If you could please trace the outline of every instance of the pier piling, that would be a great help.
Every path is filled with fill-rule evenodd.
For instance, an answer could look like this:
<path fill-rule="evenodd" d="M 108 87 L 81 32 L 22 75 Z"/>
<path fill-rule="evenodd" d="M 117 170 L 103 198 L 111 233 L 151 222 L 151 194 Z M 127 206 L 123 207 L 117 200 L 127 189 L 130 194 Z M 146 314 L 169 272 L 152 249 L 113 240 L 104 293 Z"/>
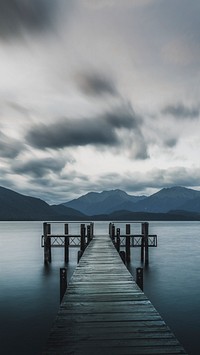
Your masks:
<path fill-rule="evenodd" d="M 68 224 L 64 224 L 64 233 L 65 237 L 63 238 L 65 238 L 64 243 L 64 259 L 67 264 L 69 261 L 69 241 L 68 232 L 69 234 Z"/>
<path fill-rule="evenodd" d="M 137 268 L 136 269 L 136 282 L 138 286 L 139 286 L 142 291 L 143 291 L 143 268 L 139 267 Z"/>
<path fill-rule="evenodd" d="M 80 249 L 83 253 L 84 252 L 86 245 L 85 246 L 85 241 L 86 231 L 85 224 L 81 224 L 80 230 L 81 238 Z"/>
<path fill-rule="evenodd" d="M 120 251 L 120 228 L 117 228 L 116 233 L 117 231 L 116 242 L 116 248 L 119 253 Z"/>
<path fill-rule="evenodd" d="M 125 248 L 126 262 L 129 263 L 130 263 L 130 224 L 126 224 L 126 235 L 125 240 L 126 240 L 125 244 Z"/>
<path fill-rule="evenodd" d="M 144 224 L 144 239 L 145 255 L 145 265 L 148 265 L 149 261 L 149 254 L 148 239 L 149 224 L 150 223 L 146 222 Z"/>
<path fill-rule="evenodd" d="M 51 238 L 49 236 L 51 233 L 51 226 L 50 224 L 45 222 L 44 224 L 43 222 L 43 227 L 44 243 L 44 261 L 46 264 L 50 262 L 51 262 Z"/>
<path fill-rule="evenodd" d="M 60 302 L 61 304 L 62 300 L 67 288 L 67 269 L 65 268 L 60 268 Z"/>

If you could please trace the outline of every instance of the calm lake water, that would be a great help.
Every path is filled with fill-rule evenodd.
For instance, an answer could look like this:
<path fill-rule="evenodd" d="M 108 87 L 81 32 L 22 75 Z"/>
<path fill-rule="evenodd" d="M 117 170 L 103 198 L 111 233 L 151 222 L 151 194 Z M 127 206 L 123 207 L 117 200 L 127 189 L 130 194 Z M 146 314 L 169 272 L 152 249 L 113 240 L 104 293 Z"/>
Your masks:
<path fill-rule="evenodd" d="M 52 249 L 52 262 L 49 267 L 45 267 L 43 261 L 43 249 L 41 248 L 42 222 L 0 222 L 0 320 L 1 324 L 0 331 L 0 354 L 5 355 L 36 355 L 40 354 L 48 336 L 49 331 L 57 313 L 59 305 L 59 268 L 65 266 L 63 248 Z M 200 222 L 150 222 L 149 233 L 158 235 L 158 248 L 150 248 L 150 259 L 149 266 L 144 271 L 144 291 L 185 348 L 189 355 L 200 355 L 199 337 L 200 333 Z M 68 265 L 68 278 L 71 276 L 76 265 L 78 248 L 70 248 L 70 261 Z M 135 268 L 140 266 L 140 249 L 136 248 L 132 251 L 131 272 L 135 276 Z M 108 233 L 108 222 L 95 222 L 95 233 Z M 133 233 L 140 233 L 140 226 L 135 224 Z M 74 231 L 78 231 L 79 225 L 73 224 Z M 61 228 L 58 224 L 53 228 Z"/>

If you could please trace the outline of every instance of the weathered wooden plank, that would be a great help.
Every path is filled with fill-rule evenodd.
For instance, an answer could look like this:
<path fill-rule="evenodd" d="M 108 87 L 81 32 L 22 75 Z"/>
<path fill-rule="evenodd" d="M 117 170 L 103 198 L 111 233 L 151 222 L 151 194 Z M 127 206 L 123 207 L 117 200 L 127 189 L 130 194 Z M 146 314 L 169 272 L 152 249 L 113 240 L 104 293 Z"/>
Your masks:
<path fill-rule="evenodd" d="M 57 354 L 61 355 L 66 354 L 88 355 L 93 354 L 98 355 L 159 354 L 185 354 L 184 350 L 151 303 L 137 285 L 128 271 L 122 262 L 110 239 L 104 236 L 94 238 L 84 253 L 75 271 L 62 302 L 48 341 L 47 346 L 42 354 Z"/>
<path fill-rule="evenodd" d="M 109 304 L 104 302 L 103 304 L 100 302 L 97 303 L 93 302 L 90 304 L 82 302 L 76 303 L 78 302 L 72 303 L 65 302 L 62 306 L 61 310 L 67 311 L 69 313 L 80 314 L 91 313 L 95 314 L 96 313 L 130 313 L 129 307 L 126 306 L 128 305 L 124 305 L 117 303 L 117 302 L 112 305 Z M 155 313 L 153 314 L 158 314 L 158 313 L 152 305 L 142 305 L 138 306 L 132 305 L 129 303 L 129 306 L 132 306 L 131 313 L 144 313 L 149 312 L 150 314 Z"/>

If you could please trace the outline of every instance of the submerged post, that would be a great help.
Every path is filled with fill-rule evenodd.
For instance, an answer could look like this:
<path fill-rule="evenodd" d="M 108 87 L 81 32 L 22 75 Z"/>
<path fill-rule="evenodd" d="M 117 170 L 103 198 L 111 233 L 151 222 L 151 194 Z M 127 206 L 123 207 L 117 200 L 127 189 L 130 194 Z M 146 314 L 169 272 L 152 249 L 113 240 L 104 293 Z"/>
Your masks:
<path fill-rule="evenodd" d="M 90 224 L 90 232 L 91 240 L 93 238 L 94 232 L 94 224 L 92 221 Z"/>
<path fill-rule="evenodd" d="M 83 253 L 85 249 L 85 235 L 86 233 L 85 224 L 81 224 L 80 231 L 81 238 L 80 249 Z"/>
<path fill-rule="evenodd" d="M 115 237 L 115 227 L 114 223 L 112 224 L 111 237 L 111 238 L 114 243 Z"/>
<path fill-rule="evenodd" d="M 126 224 L 126 235 L 130 235 L 130 224 Z"/>
<path fill-rule="evenodd" d="M 141 235 L 142 233 L 141 242 L 141 262 L 145 261 L 144 260 L 144 223 L 142 223 L 141 226 Z"/>
<path fill-rule="evenodd" d="M 148 236 L 149 224 L 150 223 L 146 222 L 144 224 L 144 239 L 145 255 L 145 265 L 147 265 L 149 261 L 149 255 L 148 240 Z"/>
<path fill-rule="evenodd" d="M 117 232 L 116 243 L 116 248 L 119 253 L 120 251 L 120 228 L 117 228 Z"/>
<path fill-rule="evenodd" d="M 64 235 L 65 233 L 64 242 L 64 257 L 66 264 L 69 260 L 69 241 L 68 232 L 69 232 L 68 228 L 68 224 L 64 224 Z"/>
<path fill-rule="evenodd" d="M 88 246 L 91 240 L 91 225 L 87 225 L 87 244 Z"/>
<path fill-rule="evenodd" d="M 112 234 L 112 223 L 110 221 L 109 226 L 109 235 L 111 238 Z"/>
<path fill-rule="evenodd" d="M 143 291 L 143 268 L 139 267 L 137 268 L 136 269 L 136 282 L 138 286 L 139 286 L 142 291 Z"/>
<path fill-rule="evenodd" d="M 51 237 L 49 236 L 51 233 L 51 225 L 49 223 L 45 222 L 43 224 L 44 245 L 44 262 L 47 263 L 51 262 Z"/>
<path fill-rule="evenodd" d="M 67 288 L 67 269 L 65 268 L 60 268 L 60 302 L 61 304 L 62 300 Z"/>
<path fill-rule="evenodd" d="M 125 239 L 126 241 L 125 245 L 126 253 L 126 262 L 129 263 L 130 263 L 130 224 L 126 224 L 126 235 Z"/>

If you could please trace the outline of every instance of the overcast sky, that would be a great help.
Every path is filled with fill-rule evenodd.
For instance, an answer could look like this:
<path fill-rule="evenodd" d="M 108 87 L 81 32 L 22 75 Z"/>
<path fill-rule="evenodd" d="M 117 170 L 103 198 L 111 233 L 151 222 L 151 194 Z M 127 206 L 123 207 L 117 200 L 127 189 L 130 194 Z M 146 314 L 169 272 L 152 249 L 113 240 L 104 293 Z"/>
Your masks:
<path fill-rule="evenodd" d="M 133 195 L 145 194 L 149 195 L 164 187 L 179 185 L 200 190 L 200 8 L 200 0 L 0 0 L 0 185 L 24 194 L 39 197 L 50 203 L 61 203 L 77 197 L 90 191 L 101 191 L 119 188 Z"/>

